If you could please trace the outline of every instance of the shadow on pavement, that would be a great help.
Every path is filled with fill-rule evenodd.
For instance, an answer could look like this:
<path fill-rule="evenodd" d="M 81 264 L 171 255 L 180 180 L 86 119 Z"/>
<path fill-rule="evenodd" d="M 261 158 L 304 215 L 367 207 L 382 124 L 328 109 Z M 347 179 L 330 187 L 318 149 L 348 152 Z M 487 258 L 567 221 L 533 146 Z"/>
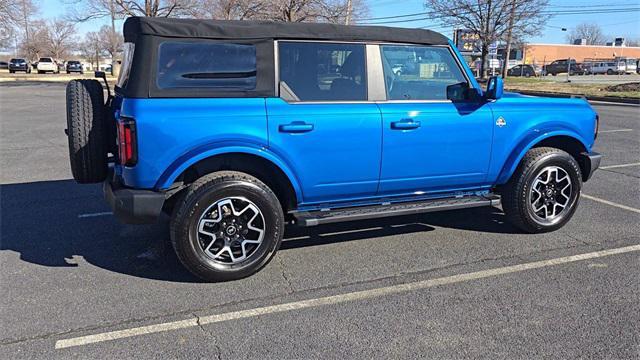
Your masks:
<path fill-rule="evenodd" d="M 87 262 L 102 269 L 138 277 L 177 282 L 199 282 L 181 266 L 171 247 L 166 223 L 150 225 L 122 225 L 112 216 L 102 216 L 79 218 L 79 214 L 96 213 L 109 211 L 102 198 L 100 186 L 78 185 L 72 180 L 51 181 L 0 185 L 0 250 L 18 252 L 22 261 L 48 267 L 78 267 L 77 257 L 81 257 Z M 307 228 L 288 227 L 280 250 L 288 250 L 319 245 L 414 233 L 428 233 L 439 227 L 494 233 L 517 233 L 516 229 L 505 223 L 504 216 L 498 210 L 490 208 L 473 209 L 344 223 Z"/>

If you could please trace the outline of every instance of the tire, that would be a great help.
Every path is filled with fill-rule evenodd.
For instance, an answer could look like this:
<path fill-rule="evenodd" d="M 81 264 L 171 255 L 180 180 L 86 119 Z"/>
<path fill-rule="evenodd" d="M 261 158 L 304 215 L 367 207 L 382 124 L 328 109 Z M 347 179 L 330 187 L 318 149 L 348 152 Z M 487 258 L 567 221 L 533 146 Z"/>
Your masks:
<path fill-rule="evenodd" d="M 10 70 L 9 73 L 14 73 L 16 71 Z"/>
<path fill-rule="evenodd" d="M 606 73 L 608 75 L 614 75 L 614 71 L 610 69 L 608 69 Z"/>
<path fill-rule="evenodd" d="M 509 181 L 500 191 L 502 198 L 502 206 L 508 220 L 518 228 L 528 233 L 540 233 L 553 231 L 559 229 L 571 219 L 578 205 L 582 183 L 582 176 L 580 168 L 576 160 L 569 154 L 559 149 L 547 147 L 529 149 Z M 553 177 L 563 179 L 554 184 Z M 565 188 L 568 180 L 569 187 Z M 538 188 L 537 192 L 532 188 Z M 547 183 L 543 183 L 546 178 Z M 548 212 L 552 212 L 551 217 Z M 549 203 L 545 203 L 548 199 Z"/>
<path fill-rule="evenodd" d="M 102 87 L 97 80 L 73 80 L 68 83 L 66 90 L 66 99 L 69 153 L 70 164 L 74 179 L 80 184 L 99 183 L 106 179 L 108 171 L 107 157 L 108 149 L 108 133 L 105 118 L 104 96 Z"/>
<path fill-rule="evenodd" d="M 551 73 L 552 76 L 557 76 L 557 73 Z"/>
<path fill-rule="evenodd" d="M 38 74 L 42 74 L 45 72 L 43 71 L 38 70 L 37 72 Z"/>
<path fill-rule="evenodd" d="M 284 215 L 276 195 L 262 182 L 254 177 L 244 173 L 232 171 L 222 171 L 206 175 L 191 184 L 185 195 L 175 207 L 170 224 L 170 231 L 172 243 L 178 258 L 189 271 L 203 280 L 213 282 L 235 280 L 254 274 L 270 261 L 281 244 L 284 230 Z M 257 231 L 249 230 L 249 225 L 257 229 L 262 228 L 262 235 Z M 250 243 L 245 244 L 246 240 L 261 241 L 257 245 Z M 222 216 L 225 206 L 229 212 Z M 213 236 L 203 234 L 207 229 Z M 229 244 L 229 250 L 224 249 Z M 244 215 L 238 217 L 237 213 Z M 247 252 L 242 251 L 243 246 Z"/>

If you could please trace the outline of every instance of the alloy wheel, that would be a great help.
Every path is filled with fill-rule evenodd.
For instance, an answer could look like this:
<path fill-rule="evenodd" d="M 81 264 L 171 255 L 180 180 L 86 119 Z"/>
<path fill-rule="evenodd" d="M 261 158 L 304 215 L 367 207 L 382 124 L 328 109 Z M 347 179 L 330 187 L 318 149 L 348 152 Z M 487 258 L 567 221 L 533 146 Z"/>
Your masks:
<path fill-rule="evenodd" d="M 244 197 L 229 197 L 217 201 L 204 212 L 198 223 L 198 240 L 202 251 L 216 263 L 227 265 L 233 265 L 245 260 L 255 253 L 263 241 L 265 232 L 265 222 L 262 212 L 255 204 Z"/>
<path fill-rule="evenodd" d="M 530 211 L 534 216 L 535 220 L 543 224 L 556 224 L 570 208 L 573 188 L 570 176 L 563 168 L 556 166 L 547 166 L 540 171 L 533 182 L 528 197 L 528 203 Z"/>

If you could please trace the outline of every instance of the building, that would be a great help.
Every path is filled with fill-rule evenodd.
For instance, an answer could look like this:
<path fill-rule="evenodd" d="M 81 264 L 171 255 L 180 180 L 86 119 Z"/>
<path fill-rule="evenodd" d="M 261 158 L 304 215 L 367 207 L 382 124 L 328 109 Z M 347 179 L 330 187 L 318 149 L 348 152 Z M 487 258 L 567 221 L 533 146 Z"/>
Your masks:
<path fill-rule="evenodd" d="M 621 57 L 640 59 L 640 47 L 614 46 L 577 45 L 563 44 L 526 44 L 523 49 L 520 59 L 525 63 L 530 64 L 542 65 L 547 64 L 555 60 L 569 58 L 574 59 L 579 63 L 583 62 L 587 59 L 613 59 Z"/>

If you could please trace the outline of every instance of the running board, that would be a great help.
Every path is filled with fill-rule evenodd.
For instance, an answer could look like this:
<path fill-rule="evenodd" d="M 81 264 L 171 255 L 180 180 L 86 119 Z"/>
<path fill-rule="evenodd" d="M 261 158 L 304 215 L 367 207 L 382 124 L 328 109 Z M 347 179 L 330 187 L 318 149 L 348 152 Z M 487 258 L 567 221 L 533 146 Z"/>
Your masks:
<path fill-rule="evenodd" d="M 358 207 L 342 208 L 330 210 L 310 211 L 304 211 L 292 213 L 298 225 L 303 226 L 313 226 L 330 223 L 368 219 L 405 215 L 430 212 L 489 206 L 496 206 L 500 205 L 500 197 L 494 194 L 488 194 L 483 196 L 468 196 L 456 198 L 446 198 L 426 200 L 415 202 L 407 202 Z"/>

